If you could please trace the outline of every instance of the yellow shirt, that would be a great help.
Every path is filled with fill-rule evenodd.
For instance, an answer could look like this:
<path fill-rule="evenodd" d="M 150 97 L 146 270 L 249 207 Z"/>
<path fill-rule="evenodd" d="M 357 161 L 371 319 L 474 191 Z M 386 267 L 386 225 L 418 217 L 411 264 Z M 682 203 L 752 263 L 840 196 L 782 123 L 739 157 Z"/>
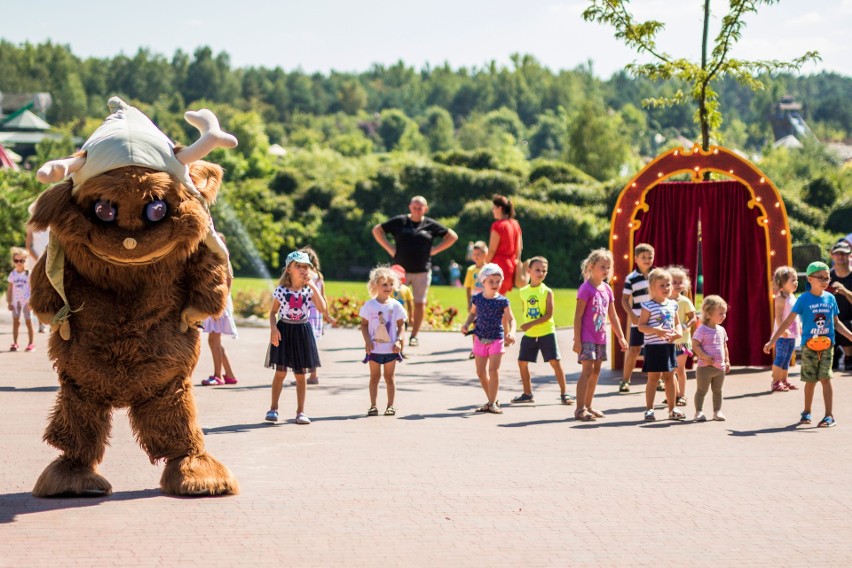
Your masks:
<path fill-rule="evenodd" d="M 520 289 L 519 293 L 523 303 L 523 310 L 520 323 L 524 324 L 539 318 L 546 313 L 546 304 L 548 295 L 552 293 L 550 288 L 543 284 L 535 287 L 528 285 Z M 552 316 L 546 321 L 538 324 L 528 329 L 525 333 L 526 336 L 533 337 L 540 337 L 551 334 L 555 332 L 555 322 Z"/>

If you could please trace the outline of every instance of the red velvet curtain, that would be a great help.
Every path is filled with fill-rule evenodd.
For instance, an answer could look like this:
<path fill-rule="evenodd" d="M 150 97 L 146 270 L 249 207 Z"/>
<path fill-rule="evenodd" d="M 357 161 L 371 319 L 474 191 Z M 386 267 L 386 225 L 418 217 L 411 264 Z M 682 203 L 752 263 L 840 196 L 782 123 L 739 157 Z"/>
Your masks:
<path fill-rule="evenodd" d="M 645 197 L 650 209 L 639 216 L 641 223 L 634 240 L 634 246 L 639 243 L 650 243 L 655 249 L 655 266 L 665 266 L 676 264 L 686 267 L 695 286 L 698 258 L 698 223 L 701 200 L 701 185 L 688 182 L 663 182 L 654 187 Z"/>
<path fill-rule="evenodd" d="M 766 275 L 767 266 L 765 232 L 756 224 L 757 210 L 746 207 L 750 196 L 747 188 L 737 181 L 712 182 L 666 182 L 658 184 L 645 197 L 650 209 L 637 217 L 642 221 L 633 243 L 647 242 L 655 248 L 655 266 L 678 264 L 688 269 L 695 287 L 698 261 L 699 219 L 701 223 L 701 248 L 704 295 L 717 294 L 723 297 L 729 305 L 728 318 L 724 326 L 729 336 L 728 345 L 733 365 L 769 366 L 772 360 L 762 353 L 762 346 L 771 333 L 771 326 Z"/>
<path fill-rule="evenodd" d="M 771 365 L 771 358 L 762 352 L 762 347 L 772 331 L 767 277 L 766 234 L 757 222 L 758 209 L 746 207 L 750 196 L 746 187 L 737 181 L 701 182 L 701 203 L 700 214 L 702 233 L 702 251 L 704 282 L 704 295 L 716 294 L 725 299 L 729 307 L 727 321 L 723 324 L 729 337 L 728 346 L 733 365 L 761 366 Z"/>

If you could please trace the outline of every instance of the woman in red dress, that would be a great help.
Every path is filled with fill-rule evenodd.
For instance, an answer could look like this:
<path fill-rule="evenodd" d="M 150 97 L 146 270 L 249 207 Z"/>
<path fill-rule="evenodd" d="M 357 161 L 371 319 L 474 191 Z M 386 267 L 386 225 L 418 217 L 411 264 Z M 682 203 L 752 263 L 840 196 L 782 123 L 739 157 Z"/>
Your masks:
<path fill-rule="evenodd" d="M 509 199 L 501 195 L 495 195 L 492 200 L 493 205 L 492 212 L 495 219 L 491 227 L 490 234 L 489 249 L 486 262 L 492 262 L 499 265 L 503 271 L 504 277 L 499 293 L 504 295 L 512 289 L 515 281 L 516 265 L 521 258 L 522 246 L 522 232 L 519 224 L 515 218 L 514 206 Z"/>

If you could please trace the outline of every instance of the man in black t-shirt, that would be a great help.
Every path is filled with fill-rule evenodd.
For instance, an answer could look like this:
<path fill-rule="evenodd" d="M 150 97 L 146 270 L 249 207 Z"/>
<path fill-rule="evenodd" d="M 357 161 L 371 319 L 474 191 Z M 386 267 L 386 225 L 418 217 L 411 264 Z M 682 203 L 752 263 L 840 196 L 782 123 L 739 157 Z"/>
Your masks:
<path fill-rule="evenodd" d="M 406 282 L 411 287 L 414 298 L 414 314 L 411 314 L 412 322 L 412 329 L 408 345 L 414 346 L 418 345 L 417 335 L 422 324 L 429 285 L 431 280 L 431 257 L 452 246 L 458 238 L 456 233 L 425 215 L 428 210 L 427 200 L 421 196 L 414 196 L 409 205 L 410 214 L 396 216 L 383 223 L 375 225 L 371 232 L 378 243 L 392 258 L 392 263 L 401 265 L 406 270 Z M 393 246 L 386 236 L 392 234 L 394 241 Z M 436 245 L 432 244 L 437 237 L 441 239 Z"/>
<path fill-rule="evenodd" d="M 848 242 L 842 239 L 833 246 L 831 253 L 834 266 L 830 272 L 830 282 L 829 291 L 835 295 L 839 312 L 838 317 L 841 322 L 848 327 L 852 324 L 852 272 L 849 265 L 850 254 L 852 254 L 852 248 Z M 852 372 L 852 343 L 841 334 L 837 334 L 835 356 L 833 362 L 834 368 L 839 368 L 840 349 L 844 355 L 844 370 Z"/>

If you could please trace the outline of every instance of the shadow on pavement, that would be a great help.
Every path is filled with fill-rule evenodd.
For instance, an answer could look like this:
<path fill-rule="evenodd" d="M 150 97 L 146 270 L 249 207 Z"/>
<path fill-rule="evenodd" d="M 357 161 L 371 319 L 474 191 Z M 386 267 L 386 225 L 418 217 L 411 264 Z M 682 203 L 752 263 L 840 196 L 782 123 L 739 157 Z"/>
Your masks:
<path fill-rule="evenodd" d="M 56 386 L 46 386 L 36 387 L 22 388 L 6 386 L 0 387 L 0 392 L 23 392 L 27 393 L 40 392 L 57 392 L 59 389 L 58 385 Z"/>
<path fill-rule="evenodd" d="M 729 430 L 729 435 L 735 437 L 752 437 L 761 434 L 770 434 L 786 432 L 807 432 L 814 433 L 812 432 L 818 428 L 816 426 L 809 428 L 798 428 L 799 424 L 795 423 L 787 426 L 752 430 L 744 430 L 740 431 L 736 430 Z"/>
<path fill-rule="evenodd" d="M 118 501 L 126 501 L 159 497 L 166 497 L 160 488 L 131 491 L 116 492 L 109 496 L 101 497 L 35 498 L 30 492 L 0 495 L 0 524 L 13 523 L 19 515 L 28 514 L 35 514 L 59 510 L 97 506 L 105 502 Z"/>

